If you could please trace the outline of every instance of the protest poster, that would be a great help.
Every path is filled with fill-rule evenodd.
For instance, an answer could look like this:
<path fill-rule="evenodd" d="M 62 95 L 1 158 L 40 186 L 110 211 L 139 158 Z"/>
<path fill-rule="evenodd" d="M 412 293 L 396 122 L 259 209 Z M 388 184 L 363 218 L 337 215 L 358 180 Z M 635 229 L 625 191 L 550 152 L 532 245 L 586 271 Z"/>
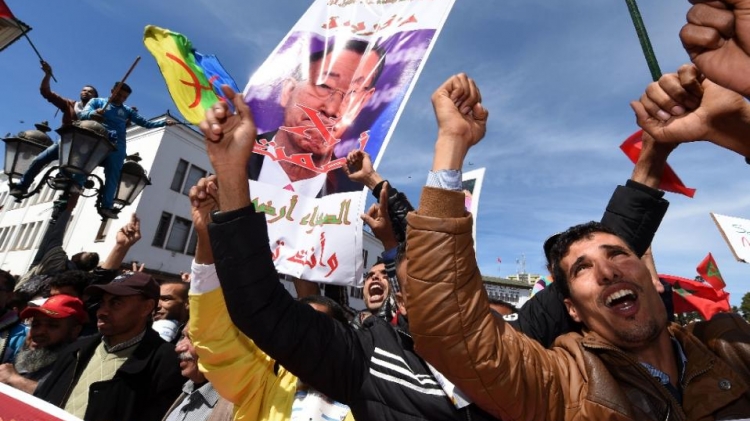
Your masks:
<path fill-rule="evenodd" d="M 716 224 L 723 237 L 729 246 L 735 257 L 738 261 L 746 263 L 750 262 L 750 220 L 711 213 L 710 215 Z"/>
<path fill-rule="evenodd" d="M 473 231 L 474 246 L 476 251 L 477 238 L 476 237 L 476 231 L 478 211 L 478 206 L 485 170 L 485 168 L 481 168 L 473 171 L 466 172 L 462 174 L 462 187 L 465 197 L 465 206 L 467 211 L 471 213 L 474 220 Z"/>
<path fill-rule="evenodd" d="M 49 403 L 5 384 L 0 383 L 0 421 L 81 421 L 80 419 Z"/>
<path fill-rule="evenodd" d="M 271 246 L 277 270 L 281 273 L 308 280 L 338 284 L 355 284 L 362 276 L 362 222 L 359 216 L 364 210 L 365 198 L 362 185 L 351 182 L 342 170 L 347 154 L 354 150 L 363 150 L 369 154 L 377 167 L 400 114 L 454 1 L 450 0 L 402 0 L 390 2 L 363 0 L 316 0 L 262 65 L 251 77 L 243 92 L 245 100 L 252 110 L 259 135 L 247 169 L 252 199 L 268 216 Z"/>

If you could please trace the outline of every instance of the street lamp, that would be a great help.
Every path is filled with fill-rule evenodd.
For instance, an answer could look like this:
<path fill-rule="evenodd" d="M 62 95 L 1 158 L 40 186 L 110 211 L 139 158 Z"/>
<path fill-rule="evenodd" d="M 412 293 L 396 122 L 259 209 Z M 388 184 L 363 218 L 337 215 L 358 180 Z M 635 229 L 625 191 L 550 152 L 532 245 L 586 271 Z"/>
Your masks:
<path fill-rule="evenodd" d="M 104 181 L 96 175 L 91 173 L 115 147 L 109 140 L 106 127 L 94 121 L 75 121 L 72 125 L 64 126 L 57 130 L 61 137 L 60 144 L 60 158 L 59 165 L 50 167 L 35 188 L 27 193 L 16 197 L 17 202 L 37 194 L 45 184 L 54 189 L 64 191 L 56 203 L 52 218 L 56 220 L 58 214 L 65 206 L 71 193 L 80 191 L 71 178 L 70 174 L 81 174 L 87 178 L 83 189 L 94 190 L 93 194 L 80 194 L 86 197 L 97 196 L 96 206 L 97 210 L 101 209 Z M 28 168 L 32 160 L 48 146 L 52 144 L 51 138 L 40 130 L 29 130 L 14 136 L 1 139 L 6 143 L 4 172 L 8 177 L 11 188 L 17 185 L 13 178 L 20 178 Z M 117 211 L 133 203 L 136 198 L 151 181 L 145 171 L 138 163 L 140 157 L 136 154 L 127 157 L 121 173 L 114 206 Z"/>
<path fill-rule="evenodd" d="M 126 157 L 126 161 L 123 165 L 121 172 L 120 180 L 114 202 L 116 209 L 120 210 L 126 206 L 130 206 L 147 185 L 151 185 L 151 181 L 146 172 L 138 163 L 141 159 L 137 153 Z"/>
<path fill-rule="evenodd" d="M 95 168 L 108 154 L 116 149 L 115 145 L 109 140 L 107 130 L 102 124 L 91 120 L 79 120 L 58 129 L 57 133 L 61 135 L 60 146 L 60 169 L 77 174 L 89 175 Z"/>
<path fill-rule="evenodd" d="M 5 163 L 4 168 L 10 182 L 14 176 L 20 178 L 28 169 L 33 159 L 53 143 L 47 134 L 51 129 L 47 126 L 47 122 L 43 122 L 35 125 L 36 130 L 28 130 L 20 132 L 15 136 L 9 136 L 2 139 L 5 143 Z"/>

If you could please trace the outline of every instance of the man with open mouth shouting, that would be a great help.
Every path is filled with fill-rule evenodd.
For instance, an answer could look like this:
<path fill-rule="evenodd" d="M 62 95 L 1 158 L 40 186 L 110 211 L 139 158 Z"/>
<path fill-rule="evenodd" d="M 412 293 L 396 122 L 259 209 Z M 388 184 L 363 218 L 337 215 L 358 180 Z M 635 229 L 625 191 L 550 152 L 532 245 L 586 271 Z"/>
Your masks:
<path fill-rule="evenodd" d="M 668 323 L 667 312 L 648 267 L 620 233 L 596 221 L 574 226 L 559 235 L 549 253 L 549 265 L 570 317 L 583 325 L 583 330 L 558 337 L 550 350 L 512 328 L 491 313 L 472 245 L 472 218 L 465 209 L 459 174 L 468 151 L 484 137 L 487 118 L 476 83 L 460 74 L 437 90 L 432 100 L 439 127 L 432 170 L 422 193 L 418 210 L 408 215 L 404 285 L 410 330 L 418 354 L 439 371 L 479 407 L 499 419 L 566 421 L 599 420 L 746 420 L 750 411 L 750 325 L 737 314 L 718 314 L 710 320 L 685 327 Z M 747 104 L 739 95 L 721 89 L 707 79 L 702 84 L 694 68 L 687 66 L 649 86 L 641 101 L 633 104 L 640 125 L 651 137 L 644 137 L 639 163 L 646 161 L 644 177 L 647 185 L 662 174 L 666 157 L 678 142 L 706 139 L 727 145 L 747 144 L 747 121 L 736 117 L 749 114 Z M 680 118 L 662 118 L 667 109 Z"/>

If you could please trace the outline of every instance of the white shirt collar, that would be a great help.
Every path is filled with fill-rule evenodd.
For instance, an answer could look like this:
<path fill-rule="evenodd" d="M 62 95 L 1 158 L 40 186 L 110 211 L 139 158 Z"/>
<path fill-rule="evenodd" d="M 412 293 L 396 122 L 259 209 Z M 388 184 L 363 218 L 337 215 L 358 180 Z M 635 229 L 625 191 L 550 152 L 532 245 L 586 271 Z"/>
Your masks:
<path fill-rule="evenodd" d="M 288 185 L 292 188 L 295 193 L 308 197 L 317 197 L 326 182 L 326 174 L 322 173 L 310 178 L 292 182 L 286 172 L 281 166 L 279 162 L 269 157 L 264 157 L 263 164 L 257 181 L 281 187 L 289 190 Z"/>

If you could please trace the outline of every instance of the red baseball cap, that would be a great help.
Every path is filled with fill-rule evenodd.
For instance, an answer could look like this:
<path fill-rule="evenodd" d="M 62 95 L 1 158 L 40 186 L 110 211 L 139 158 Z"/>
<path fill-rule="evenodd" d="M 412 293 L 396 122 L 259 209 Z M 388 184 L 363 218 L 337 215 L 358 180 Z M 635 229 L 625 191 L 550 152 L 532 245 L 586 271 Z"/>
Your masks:
<path fill-rule="evenodd" d="M 28 307 L 23 310 L 20 315 L 21 319 L 31 318 L 37 315 L 44 315 L 52 318 L 59 319 L 70 317 L 75 317 L 79 323 L 86 323 L 88 320 L 88 315 L 84 309 L 82 301 L 78 298 L 68 295 L 60 294 L 49 297 L 41 306 L 35 307 Z"/>

